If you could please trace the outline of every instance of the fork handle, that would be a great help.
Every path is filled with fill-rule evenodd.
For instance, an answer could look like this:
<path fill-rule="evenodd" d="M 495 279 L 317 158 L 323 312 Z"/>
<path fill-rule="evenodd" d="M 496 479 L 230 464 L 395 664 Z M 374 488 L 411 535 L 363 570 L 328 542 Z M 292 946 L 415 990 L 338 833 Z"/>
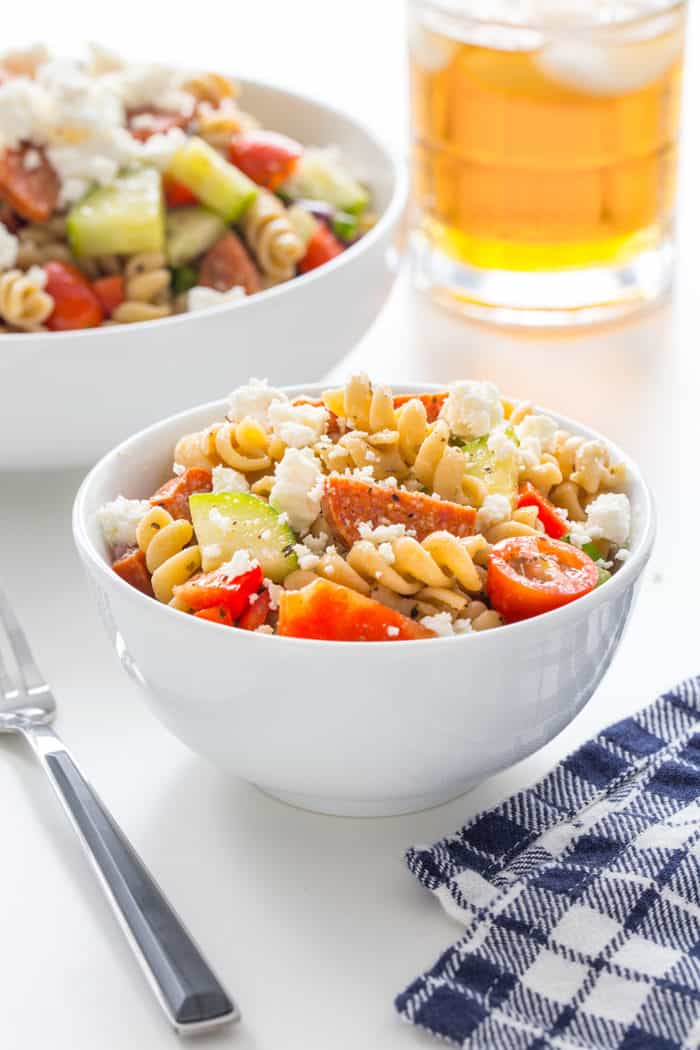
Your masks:
<path fill-rule="evenodd" d="M 97 873 L 99 879 L 133 950 L 162 1006 L 176 1030 L 187 1033 L 203 1030 L 238 1018 L 238 1011 L 138 856 L 83 775 L 73 757 L 57 735 L 47 726 L 25 727 L 22 732 L 42 764 Z"/>

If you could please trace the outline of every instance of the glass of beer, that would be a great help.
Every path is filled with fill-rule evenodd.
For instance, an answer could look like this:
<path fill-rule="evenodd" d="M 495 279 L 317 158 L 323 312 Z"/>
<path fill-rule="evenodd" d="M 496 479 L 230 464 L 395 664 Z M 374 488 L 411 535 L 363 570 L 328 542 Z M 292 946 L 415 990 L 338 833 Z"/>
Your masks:
<path fill-rule="evenodd" d="M 502 323 L 529 325 L 564 325 L 596 321 L 626 314 L 656 300 L 670 289 L 673 271 L 677 150 L 686 0 L 408 0 L 412 120 L 413 260 L 417 285 L 465 314 Z"/>

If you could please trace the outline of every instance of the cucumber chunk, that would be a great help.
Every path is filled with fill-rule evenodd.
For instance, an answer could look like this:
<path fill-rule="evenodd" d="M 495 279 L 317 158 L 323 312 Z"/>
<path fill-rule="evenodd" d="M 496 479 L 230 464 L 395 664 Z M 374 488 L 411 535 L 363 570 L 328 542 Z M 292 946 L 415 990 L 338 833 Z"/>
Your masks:
<path fill-rule="evenodd" d="M 259 562 L 266 577 L 278 583 L 299 566 L 292 548 L 297 540 L 291 528 L 281 520 L 278 512 L 258 497 L 245 493 L 225 493 L 211 494 L 201 493 L 192 495 L 189 500 L 194 529 L 202 554 L 202 569 L 207 573 L 230 559 L 236 550 L 245 549 Z"/>
<path fill-rule="evenodd" d="M 166 172 L 173 176 L 192 191 L 196 197 L 220 216 L 227 223 L 235 222 L 253 201 L 259 192 L 256 184 L 237 168 L 225 160 L 213 147 L 197 136 L 193 136 L 173 154 Z"/>
<path fill-rule="evenodd" d="M 160 174 L 153 169 L 144 169 L 119 176 L 110 185 L 93 189 L 72 207 L 67 217 L 67 232 L 72 253 L 77 256 L 89 256 L 107 254 L 125 254 L 162 251 L 164 244 L 165 230 L 163 201 Z"/>
<path fill-rule="evenodd" d="M 503 495 L 514 501 L 517 494 L 518 484 L 518 466 L 515 454 L 506 455 L 499 458 L 495 453 L 488 448 L 488 435 L 474 440 L 458 443 L 464 451 L 467 461 L 467 473 L 476 477 L 483 481 L 489 494 L 498 494 Z"/>
<path fill-rule="evenodd" d="M 226 224 L 217 214 L 205 208 L 196 206 L 178 208 L 168 212 L 166 223 L 166 252 L 169 264 L 174 267 L 180 267 L 204 253 L 221 235 L 226 229 Z"/>
<path fill-rule="evenodd" d="M 309 198 L 327 202 L 343 212 L 358 215 L 365 209 L 369 201 L 369 195 L 359 181 L 343 168 L 336 155 L 336 150 L 332 149 L 307 149 L 301 157 L 293 174 L 279 189 L 283 195 L 292 199 Z"/>

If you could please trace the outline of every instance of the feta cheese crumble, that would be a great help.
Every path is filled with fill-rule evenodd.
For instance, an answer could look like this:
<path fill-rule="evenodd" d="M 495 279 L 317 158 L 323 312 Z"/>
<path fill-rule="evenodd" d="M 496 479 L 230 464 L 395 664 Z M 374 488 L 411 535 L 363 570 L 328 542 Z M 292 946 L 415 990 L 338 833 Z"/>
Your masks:
<path fill-rule="evenodd" d="M 242 548 L 235 551 L 232 557 L 229 561 L 222 564 L 217 571 L 221 572 L 230 577 L 234 578 L 250 571 L 259 566 L 259 562 L 251 556 L 250 551 Z"/>
<path fill-rule="evenodd" d="M 261 424 L 265 429 L 269 429 L 268 416 L 269 408 L 273 402 L 287 402 L 288 398 L 283 392 L 269 386 L 267 379 L 260 380 L 253 377 L 248 384 L 238 387 L 229 396 L 229 410 L 226 417 L 232 422 L 239 422 L 246 418 L 251 418 Z"/>
<path fill-rule="evenodd" d="M 263 583 L 269 594 L 270 600 L 270 608 L 273 612 L 279 608 L 279 598 L 284 591 L 284 587 L 275 583 L 266 577 L 263 582 Z"/>
<path fill-rule="evenodd" d="M 374 526 L 369 522 L 361 522 L 357 525 L 360 536 L 363 540 L 367 540 L 378 546 L 385 543 L 390 543 L 406 535 L 408 531 L 404 523 L 399 523 L 388 525 L 380 525 Z"/>
<path fill-rule="evenodd" d="M 482 533 L 493 526 L 506 521 L 511 517 L 512 509 L 511 502 L 504 494 L 488 494 L 482 507 L 477 510 L 476 527 L 477 532 Z"/>
<path fill-rule="evenodd" d="M 0 271 L 13 268 L 16 262 L 19 244 L 18 238 L 8 230 L 6 226 L 0 222 Z"/>
<path fill-rule="evenodd" d="M 306 533 L 320 512 L 323 477 L 319 463 L 311 450 L 307 448 L 303 449 L 288 448 L 276 469 L 275 481 L 270 494 L 270 502 L 272 506 L 286 514 L 291 528 L 300 533 Z"/>
<path fill-rule="evenodd" d="M 631 525 L 631 509 L 628 497 L 622 493 L 604 493 L 596 498 L 587 508 L 586 530 L 592 539 L 603 538 L 617 545 L 622 546 L 628 541 Z"/>
<path fill-rule="evenodd" d="M 398 627 L 393 625 L 389 625 L 386 629 L 387 636 L 391 638 L 397 638 L 400 632 Z"/>
<path fill-rule="evenodd" d="M 313 444 L 321 438 L 326 427 L 329 417 L 328 411 L 322 406 L 317 406 L 306 403 L 294 405 L 289 402 L 274 401 L 269 404 L 268 415 L 268 422 L 273 432 L 277 436 L 289 447 L 302 448 Z"/>
<path fill-rule="evenodd" d="M 425 616 L 420 619 L 420 623 L 440 637 L 450 637 L 467 634 L 472 632 L 473 628 L 471 620 L 467 619 L 458 619 L 453 622 L 448 612 L 442 612 L 431 615 Z"/>
<path fill-rule="evenodd" d="M 247 493 L 249 490 L 249 485 L 247 480 L 243 474 L 232 468 L 221 466 L 215 466 L 212 471 L 212 491 L 214 494 L 225 493 Z"/>
<path fill-rule="evenodd" d="M 189 312 L 202 310 L 229 302 L 240 301 L 246 297 L 245 289 L 241 286 L 235 286 L 226 291 L 220 291 L 208 287 L 196 285 L 188 290 L 186 294 L 186 305 Z"/>
<path fill-rule="evenodd" d="M 468 380 L 453 382 L 448 389 L 448 396 L 440 412 L 441 418 L 445 419 L 454 435 L 468 439 L 474 439 L 484 436 L 503 421 L 503 410 L 498 389 L 493 383 Z"/>
<path fill-rule="evenodd" d="M 113 501 L 107 503 L 100 507 L 97 513 L 98 520 L 105 540 L 112 548 L 125 547 L 132 547 L 136 545 L 136 529 L 141 520 L 150 509 L 150 502 L 146 500 L 128 499 L 120 495 Z"/>

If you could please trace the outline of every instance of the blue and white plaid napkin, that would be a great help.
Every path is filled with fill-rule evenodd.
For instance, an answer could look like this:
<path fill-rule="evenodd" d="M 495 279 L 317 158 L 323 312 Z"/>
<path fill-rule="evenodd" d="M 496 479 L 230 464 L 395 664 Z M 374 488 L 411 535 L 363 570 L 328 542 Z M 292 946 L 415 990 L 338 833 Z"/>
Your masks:
<path fill-rule="evenodd" d="M 395 1001 L 404 1018 L 467 1050 L 579 1050 L 675 1050 L 700 1046 L 700 678 L 686 681 L 634 717 L 611 726 L 571 755 L 535 786 L 516 795 L 431 848 L 414 848 L 407 853 L 410 870 L 466 925 L 465 935 Z"/>

